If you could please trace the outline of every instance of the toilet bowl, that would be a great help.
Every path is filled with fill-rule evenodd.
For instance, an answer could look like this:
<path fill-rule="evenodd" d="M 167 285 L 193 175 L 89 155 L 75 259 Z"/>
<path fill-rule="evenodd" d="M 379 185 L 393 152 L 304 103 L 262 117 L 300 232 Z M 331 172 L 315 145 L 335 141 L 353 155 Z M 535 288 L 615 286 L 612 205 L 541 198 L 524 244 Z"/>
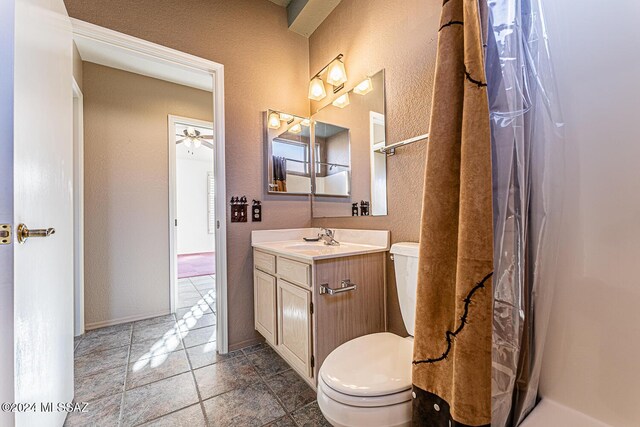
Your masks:
<path fill-rule="evenodd" d="M 320 368 L 317 389 L 318 404 L 325 418 L 335 427 L 386 427 L 407 426 L 411 425 L 412 405 L 412 383 L 411 379 L 413 343 L 412 337 L 404 338 L 388 332 L 382 332 L 358 337 L 343 344 L 330 353 Z M 413 336 L 413 326 L 415 314 L 415 293 L 417 282 L 417 269 L 418 247 L 417 243 L 396 243 L 391 249 L 396 271 L 396 281 L 403 319 L 408 332 Z"/>

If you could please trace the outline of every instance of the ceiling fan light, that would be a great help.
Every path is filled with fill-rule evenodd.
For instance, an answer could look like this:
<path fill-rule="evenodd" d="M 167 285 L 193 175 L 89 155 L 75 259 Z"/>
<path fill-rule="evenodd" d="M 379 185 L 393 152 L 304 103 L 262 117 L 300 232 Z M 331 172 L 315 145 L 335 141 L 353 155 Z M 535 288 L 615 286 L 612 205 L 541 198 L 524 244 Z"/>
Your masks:
<path fill-rule="evenodd" d="M 201 146 L 201 142 L 199 138 L 194 138 L 193 141 L 194 148 L 199 148 Z"/>
<path fill-rule="evenodd" d="M 334 86 L 339 86 L 347 81 L 347 77 L 346 70 L 344 64 L 340 59 L 336 58 L 335 60 L 330 63 L 327 69 L 326 82 Z"/>
<path fill-rule="evenodd" d="M 280 119 L 278 113 L 272 112 L 269 115 L 268 123 L 268 127 L 272 129 L 279 129 L 280 127 Z"/>
<path fill-rule="evenodd" d="M 318 101 L 326 97 L 326 91 L 324 85 L 324 83 L 320 77 L 316 76 L 310 81 L 309 88 L 308 98 L 312 100 Z"/>
<path fill-rule="evenodd" d="M 302 130 L 301 124 L 299 123 L 298 123 L 289 128 L 289 132 L 296 134 L 300 133 Z"/>
<path fill-rule="evenodd" d="M 196 131 L 194 127 L 190 126 L 188 126 L 186 130 L 188 135 L 191 136 L 192 136 L 196 135 Z"/>
<path fill-rule="evenodd" d="M 192 139 L 188 138 L 184 140 L 184 143 L 185 147 L 190 148 L 191 148 L 192 144 L 191 140 Z"/>
<path fill-rule="evenodd" d="M 373 88 L 371 78 L 367 77 L 367 78 L 358 84 L 353 90 L 353 92 L 360 95 L 364 95 L 370 92 Z"/>
<path fill-rule="evenodd" d="M 348 93 L 344 93 L 344 94 L 337 98 L 331 104 L 339 108 L 343 108 L 347 106 L 350 102 Z"/>

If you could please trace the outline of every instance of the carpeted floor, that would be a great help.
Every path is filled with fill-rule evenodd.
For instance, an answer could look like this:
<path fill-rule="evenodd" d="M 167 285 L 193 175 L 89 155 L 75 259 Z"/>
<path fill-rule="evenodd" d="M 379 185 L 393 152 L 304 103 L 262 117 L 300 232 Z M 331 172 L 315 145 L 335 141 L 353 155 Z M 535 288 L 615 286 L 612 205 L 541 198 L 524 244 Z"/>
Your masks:
<path fill-rule="evenodd" d="M 215 252 L 206 252 L 204 253 L 199 253 L 178 255 L 178 278 L 184 278 L 208 275 L 215 275 Z"/>

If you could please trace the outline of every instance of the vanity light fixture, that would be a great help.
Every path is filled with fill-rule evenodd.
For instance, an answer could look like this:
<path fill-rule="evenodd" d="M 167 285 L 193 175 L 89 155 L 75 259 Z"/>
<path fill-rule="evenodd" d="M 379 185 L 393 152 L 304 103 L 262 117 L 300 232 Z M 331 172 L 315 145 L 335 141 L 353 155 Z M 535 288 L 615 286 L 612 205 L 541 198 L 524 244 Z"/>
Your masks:
<path fill-rule="evenodd" d="M 279 129 L 281 125 L 280 121 L 280 117 L 278 113 L 274 112 L 269 113 L 268 123 L 268 127 L 272 129 Z"/>
<path fill-rule="evenodd" d="M 279 119 L 288 123 L 290 123 L 292 122 L 294 118 L 291 114 L 283 113 L 279 113 Z"/>
<path fill-rule="evenodd" d="M 299 122 L 288 129 L 289 132 L 296 134 L 300 133 L 302 130 L 301 124 Z"/>
<path fill-rule="evenodd" d="M 327 74 L 326 81 L 335 87 L 339 86 L 343 84 L 347 81 L 347 76 L 345 67 L 342 61 L 342 57 L 341 55 L 330 63 L 327 70 Z"/>
<path fill-rule="evenodd" d="M 353 90 L 353 92 L 360 95 L 364 95 L 370 92 L 373 88 L 372 82 L 370 77 L 367 77 L 367 78 L 358 84 Z"/>
<path fill-rule="evenodd" d="M 344 54 L 340 54 L 319 71 L 310 81 L 309 88 L 308 98 L 313 100 L 318 101 L 326 97 L 326 92 L 322 76 L 325 75 L 324 80 L 333 86 L 333 92 L 336 93 L 343 89 L 344 84 L 347 80 L 347 75 L 345 66 L 342 60 Z"/>
<path fill-rule="evenodd" d="M 337 98 L 331 104 L 339 108 L 343 108 L 347 106 L 350 102 L 348 93 L 344 93 L 344 94 Z"/>
<path fill-rule="evenodd" d="M 310 81 L 308 98 L 313 100 L 318 101 L 326 97 L 326 91 L 324 85 L 324 83 L 320 77 L 316 76 Z"/>

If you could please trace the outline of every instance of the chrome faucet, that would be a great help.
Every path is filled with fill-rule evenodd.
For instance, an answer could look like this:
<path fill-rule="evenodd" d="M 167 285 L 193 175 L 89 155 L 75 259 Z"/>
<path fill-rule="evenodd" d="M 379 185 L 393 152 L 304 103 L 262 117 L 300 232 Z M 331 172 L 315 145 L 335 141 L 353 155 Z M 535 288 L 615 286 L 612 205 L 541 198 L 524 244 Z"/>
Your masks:
<path fill-rule="evenodd" d="M 321 232 L 318 234 L 318 238 L 323 241 L 325 245 L 337 246 L 341 244 L 334 238 L 334 231 L 330 229 L 326 228 L 321 228 Z"/>

